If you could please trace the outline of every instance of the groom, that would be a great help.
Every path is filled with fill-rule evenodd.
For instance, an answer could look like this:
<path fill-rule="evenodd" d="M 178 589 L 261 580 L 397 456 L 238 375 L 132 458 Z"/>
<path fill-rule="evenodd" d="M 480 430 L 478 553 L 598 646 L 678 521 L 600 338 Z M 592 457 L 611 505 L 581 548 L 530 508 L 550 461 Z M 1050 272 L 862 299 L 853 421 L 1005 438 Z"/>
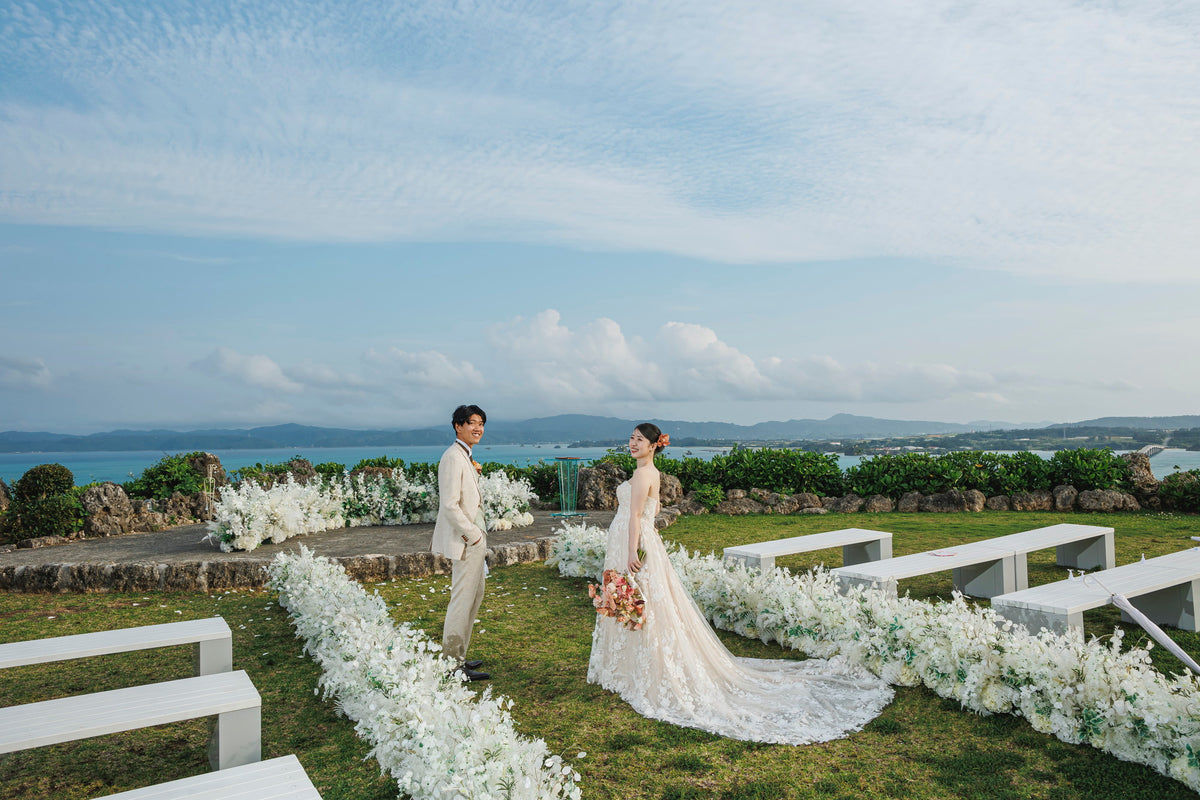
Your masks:
<path fill-rule="evenodd" d="M 443 650 L 446 656 L 456 662 L 459 670 L 471 681 L 486 680 L 491 675 L 478 670 L 482 661 L 465 661 L 473 623 L 481 603 L 485 586 L 486 523 L 483 517 L 478 465 L 472 457 L 472 449 L 481 439 L 486 421 L 486 413 L 476 405 L 461 405 L 453 412 L 452 423 L 457 439 L 440 458 L 438 474 L 439 509 L 431 544 L 432 553 L 452 559 L 451 594 L 444 625 Z"/>

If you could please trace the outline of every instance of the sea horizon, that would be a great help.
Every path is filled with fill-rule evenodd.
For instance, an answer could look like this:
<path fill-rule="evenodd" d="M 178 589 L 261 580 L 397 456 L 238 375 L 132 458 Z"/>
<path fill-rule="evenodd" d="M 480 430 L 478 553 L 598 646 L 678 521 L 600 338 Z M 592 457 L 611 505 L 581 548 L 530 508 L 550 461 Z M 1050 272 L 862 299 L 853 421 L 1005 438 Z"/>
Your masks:
<path fill-rule="evenodd" d="M 0 453 L 0 478 L 9 486 L 33 466 L 50 463 L 62 464 L 72 471 L 76 485 L 107 481 L 125 483 L 138 477 L 147 469 L 171 453 L 155 450 L 136 451 L 49 452 L 39 453 Z M 262 463 L 282 463 L 298 455 L 316 464 L 331 462 L 340 463 L 349 468 L 364 459 L 385 456 L 402 459 L 406 464 L 437 462 L 447 445 L 401 446 L 311 447 L 228 450 L 219 448 L 207 450 L 218 456 L 227 472 Z M 551 462 L 558 458 L 578 459 L 589 463 L 603 457 L 612 448 L 598 447 L 572 447 L 564 443 L 479 445 L 476 449 L 476 460 L 524 466 L 541 461 Z M 1156 479 L 1161 480 L 1176 470 L 1200 469 L 1200 452 L 1169 448 L 1149 458 Z M 729 451 L 728 447 L 674 447 L 667 452 L 671 458 L 694 457 L 706 460 Z M 860 462 L 864 456 L 836 454 L 839 468 L 843 470 Z M 1052 456 L 1051 451 L 1031 451 L 1045 458 Z"/>

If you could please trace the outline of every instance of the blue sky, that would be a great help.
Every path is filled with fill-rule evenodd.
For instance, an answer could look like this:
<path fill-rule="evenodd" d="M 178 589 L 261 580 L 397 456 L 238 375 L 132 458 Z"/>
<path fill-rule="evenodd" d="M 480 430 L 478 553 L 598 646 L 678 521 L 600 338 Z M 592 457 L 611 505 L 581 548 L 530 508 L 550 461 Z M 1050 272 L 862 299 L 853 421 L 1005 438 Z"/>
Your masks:
<path fill-rule="evenodd" d="M 245 426 L 289 421 L 370 428 L 439 424 L 458 401 L 479 402 L 497 419 L 573 413 L 749 422 L 848 413 L 906 419 L 1057 421 L 1105 416 L 1200 413 L 1200 224 L 1200 5 L 1172 2 L 610 2 L 187 3 L 59 2 L 0 3 L 0 429 L 84 432 L 121 427 Z"/>

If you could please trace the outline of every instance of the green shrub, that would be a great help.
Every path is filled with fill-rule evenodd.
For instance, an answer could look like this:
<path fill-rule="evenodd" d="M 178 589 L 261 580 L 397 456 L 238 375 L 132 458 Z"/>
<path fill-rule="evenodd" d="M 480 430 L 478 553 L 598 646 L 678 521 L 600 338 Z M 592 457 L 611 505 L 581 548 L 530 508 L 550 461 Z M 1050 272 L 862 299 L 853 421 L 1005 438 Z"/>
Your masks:
<path fill-rule="evenodd" d="M 886 454 L 866 459 L 846 471 L 846 480 L 850 490 L 863 496 L 881 494 L 895 499 L 908 492 L 931 494 L 953 490 L 977 490 L 988 496 L 1051 488 L 1050 463 L 1033 453 L 1025 452 L 1007 454 L 978 451 L 960 451 L 938 456 L 922 453 Z"/>
<path fill-rule="evenodd" d="M 312 466 L 317 474 L 328 480 L 335 480 L 340 479 L 346 470 L 345 465 L 337 462 L 325 462 Z"/>
<path fill-rule="evenodd" d="M 743 489 L 760 488 L 783 493 L 808 492 L 826 496 L 842 494 L 844 480 L 835 456 L 797 450 L 773 449 L 735 449 L 728 454 L 715 456 L 711 462 L 711 482 L 726 489 Z"/>
<path fill-rule="evenodd" d="M 1195 512 L 1200 512 L 1200 468 L 1184 471 L 1174 472 L 1163 479 L 1158 490 L 1158 495 L 1166 507 L 1177 510 Z"/>
<path fill-rule="evenodd" d="M 995 491 L 988 494 L 1010 495 L 1019 491 L 1047 490 L 1052 488 L 1049 461 L 1032 452 L 1022 451 L 1009 454 L 991 454 L 999 457 L 995 470 Z"/>
<path fill-rule="evenodd" d="M 203 490 L 205 477 L 195 470 L 188 461 L 205 455 L 201 450 L 184 454 L 166 455 L 158 462 L 145 470 L 140 477 L 124 484 L 125 491 L 132 498 L 167 498 L 177 491 L 186 494 L 192 494 Z"/>
<path fill-rule="evenodd" d="M 68 468 L 60 464 L 52 463 L 32 467 L 13 483 L 13 502 L 26 504 L 36 502 L 48 497 L 68 493 L 74 486 L 74 475 Z"/>
<path fill-rule="evenodd" d="M 370 467 L 394 469 L 400 468 L 401 469 L 405 468 L 405 463 L 402 459 L 384 456 L 362 459 L 350 470 L 353 471 Z"/>
<path fill-rule="evenodd" d="M 1130 467 L 1128 463 L 1107 449 L 1093 449 L 1082 448 L 1057 451 L 1049 461 L 1050 480 L 1052 485 L 1070 485 L 1080 491 L 1089 490 L 1126 490 L 1130 484 Z"/>
<path fill-rule="evenodd" d="M 724 492 L 721 487 L 710 484 L 701 484 L 692 489 L 692 498 L 711 512 L 724 500 L 725 496 Z"/>
<path fill-rule="evenodd" d="M 298 483 L 305 483 L 318 474 L 311 462 L 301 456 L 297 455 L 286 462 L 269 462 L 265 464 L 261 462 L 235 470 L 230 475 L 230 480 L 236 484 L 248 480 L 253 481 L 264 487 L 269 487 L 282 480 L 290 473 Z"/>

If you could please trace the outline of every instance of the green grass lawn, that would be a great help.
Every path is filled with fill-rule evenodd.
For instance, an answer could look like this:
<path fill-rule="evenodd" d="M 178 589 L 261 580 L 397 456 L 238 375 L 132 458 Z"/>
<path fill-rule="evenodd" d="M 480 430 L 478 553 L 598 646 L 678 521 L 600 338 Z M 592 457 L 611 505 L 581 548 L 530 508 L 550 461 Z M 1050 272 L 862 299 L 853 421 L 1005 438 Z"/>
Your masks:
<path fill-rule="evenodd" d="M 908 798 L 1142 798 L 1149 800 L 1195 797 L 1189 789 L 1142 766 L 1128 764 L 1086 746 L 1068 745 L 1034 731 L 1019 717 L 978 717 L 924 689 L 901 688 L 883 715 L 849 739 L 800 747 L 739 742 L 640 718 L 615 696 L 585 683 L 593 617 L 584 579 L 565 579 L 541 564 L 496 569 L 492 574 L 471 650 L 493 673 L 492 690 L 510 697 L 519 731 L 542 738 L 581 773 L 585 798 L 717 798 L 738 799 L 899 797 Z M 313 695 L 318 675 L 270 592 L 199 594 L 0 595 L 0 642 L 221 614 L 234 630 L 234 667 L 247 670 L 263 697 L 263 757 L 296 753 L 326 800 L 395 798 L 394 784 L 378 767 L 334 705 Z M 1116 529 L 1118 564 L 1192 546 L 1187 536 L 1200 534 L 1200 518 L 1148 514 L 1103 516 L 986 513 L 970 515 L 895 514 L 803 517 L 685 517 L 667 531 L 667 538 L 704 552 L 735 544 L 853 526 L 892 531 L 897 556 L 1065 521 L 1110 525 Z M 199 720 L 0 756 L 0 797 L 84 799 L 207 771 L 205 722 Z M 185 647 L 4 670 L 0 701 L 5 705 L 187 676 L 192 654 Z M 448 595 L 448 577 L 437 577 L 378 585 L 397 619 L 412 621 L 438 639 Z M 799 657 L 776 647 L 721 632 L 721 639 L 738 655 L 773 658 Z M 949 597 L 950 572 L 900 583 L 915 597 Z M 1030 557 L 1030 581 L 1035 584 L 1066 577 L 1049 550 Z M 779 560 L 783 567 L 840 566 L 840 549 Z M 1087 615 L 1088 633 L 1105 636 L 1120 619 L 1113 609 L 1100 609 Z M 1200 657 L 1200 637 L 1173 630 L 1171 634 L 1193 657 Z M 1153 652 L 1160 669 L 1178 671 L 1179 664 L 1158 647 Z"/>

